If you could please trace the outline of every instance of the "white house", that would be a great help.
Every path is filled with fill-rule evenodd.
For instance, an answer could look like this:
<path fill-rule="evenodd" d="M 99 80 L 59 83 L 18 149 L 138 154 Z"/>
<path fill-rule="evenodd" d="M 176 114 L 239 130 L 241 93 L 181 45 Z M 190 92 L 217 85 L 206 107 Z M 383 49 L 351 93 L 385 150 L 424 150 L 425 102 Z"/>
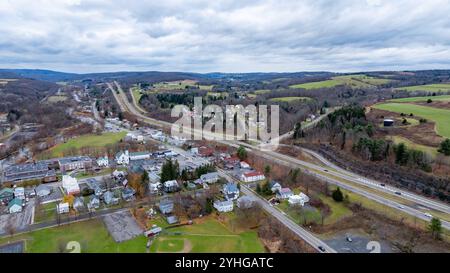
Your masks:
<path fill-rule="evenodd" d="M 218 181 L 219 180 L 219 176 L 217 172 L 214 172 L 210 173 L 204 174 L 200 176 L 200 180 L 204 183 L 214 183 Z"/>
<path fill-rule="evenodd" d="M 149 189 L 149 192 L 152 193 L 157 193 L 161 187 L 163 185 L 159 182 L 154 183 L 150 182 L 148 185 Z"/>
<path fill-rule="evenodd" d="M 240 168 L 246 169 L 250 169 L 251 168 L 249 164 L 247 162 L 243 161 L 241 161 L 240 164 Z"/>
<path fill-rule="evenodd" d="M 115 156 L 115 160 L 117 164 L 122 165 L 128 165 L 130 160 L 130 158 L 128 150 L 124 151 L 122 151 L 118 152 Z"/>
<path fill-rule="evenodd" d="M 291 205 L 299 205 L 304 206 L 305 203 L 309 202 L 309 197 L 303 193 L 301 193 L 297 195 L 293 195 L 289 196 L 288 203 Z"/>
<path fill-rule="evenodd" d="M 96 164 L 100 167 L 108 167 L 109 165 L 109 160 L 107 155 L 103 156 L 105 157 L 99 157 L 96 162 L 98 163 Z"/>
<path fill-rule="evenodd" d="M 136 160 L 141 160 L 150 159 L 150 153 L 148 152 L 134 152 L 129 154 L 129 160 L 133 161 Z"/>
<path fill-rule="evenodd" d="M 175 180 L 171 180 L 167 181 L 163 183 L 164 189 L 167 192 L 173 192 L 178 190 L 179 188 L 178 182 Z"/>
<path fill-rule="evenodd" d="M 269 185 L 272 192 L 273 193 L 277 193 L 280 189 L 281 191 L 282 186 L 276 181 L 271 181 Z"/>
<path fill-rule="evenodd" d="M 277 194 L 277 197 L 281 199 L 287 199 L 294 194 L 293 193 L 291 190 L 292 189 L 287 188 L 283 188 L 279 190 Z"/>
<path fill-rule="evenodd" d="M 57 211 L 59 214 L 68 213 L 69 211 L 69 203 L 65 202 L 67 203 L 63 203 L 57 204 Z"/>
<path fill-rule="evenodd" d="M 243 173 L 241 176 L 241 181 L 246 182 L 253 182 L 258 181 L 266 179 L 265 178 L 264 174 L 258 171 L 251 171 L 249 172 Z"/>
<path fill-rule="evenodd" d="M 80 187 L 79 187 L 77 179 L 68 175 L 63 175 L 62 180 L 62 186 L 68 195 L 69 194 L 76 194 L 80 193 Z"/>
<path fill-rule="evenodd" d="M 223 201 L 218 201 L 218 200 L 214 202 L 213 206 L 220 212 L 228 212 L 232 211 L 234 206 L 232 201 L 231 200 Z"/>
<path fill-rule="evenodd" d="M 13 213 L 17 213 L 22 211 L 23 204 L 23 200 L 18 198 L 15 198 L 11 200 L 8 205 L 8 211 L 10 214 Z"/>
<path fill-rule="evenodd" d="M 24 187 L 15 187 L 14 190 L 14 198 L 16 198 L 24 200 L 25 198 L 25 191 Z"/>

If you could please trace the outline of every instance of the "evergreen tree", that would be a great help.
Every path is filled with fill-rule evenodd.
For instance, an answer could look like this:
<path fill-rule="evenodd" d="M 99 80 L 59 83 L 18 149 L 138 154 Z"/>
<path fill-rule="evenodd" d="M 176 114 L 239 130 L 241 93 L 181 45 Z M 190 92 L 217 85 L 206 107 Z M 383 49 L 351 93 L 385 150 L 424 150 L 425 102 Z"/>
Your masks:
<path fill-rule="evenodd" d="M 332 198 L 337 202 L 342 202 L 344 198 L 342 191 L 341 192 L 340 187 L 337 187 L 336 190 L 334 190 L 332 194 Z"/>
<path fill-rule="evenodd" d="M 438 151 L 441 153 L 442 153 L 447 156 L 450 156 L 450 138 L 449 140 L 448 138 L 444 140 L 440 145 L 440 147 Z"/>
<path fill-rule="evenodd" d="M 430 222 L 429 227 L 428 227 L 434 239 L 440 239 L 440 238 L 442 231 L 442 226 L 441 221 L 439 218 L 433 217 Z"/>
<path fill-rule="evenodd" d="M 240 146 L 237 151 L 237 155 L 240 160 L 245 160 L 247 157 L 247 152 L 243 146 Z"/>

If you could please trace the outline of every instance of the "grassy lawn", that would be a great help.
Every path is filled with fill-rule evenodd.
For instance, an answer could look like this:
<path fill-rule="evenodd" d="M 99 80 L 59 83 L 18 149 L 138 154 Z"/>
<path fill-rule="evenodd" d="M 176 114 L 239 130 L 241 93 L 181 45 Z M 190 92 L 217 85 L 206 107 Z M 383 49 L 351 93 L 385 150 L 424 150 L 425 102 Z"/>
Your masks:
<path fill-rule="evenodd" d="M 386 84 L 392 80 L 371 77 L 364 75 L 346 75 L 344 76 L 339 76 L 333 77 L 329 80 L 314 82 L 305 83 L 301 84 L 291 85 L 290 88 L 316 89 L 321 88 L 329 88 L 334 87 L 340 85 L 348 85 L 354 88 L 368 87 L 372 87 L 377 85 Z"/>
<path fill-rule="evenodd" d="M 268 93 L 272 92 L 270 91 L 272 90 L 264 89 L 259 89 L 261 90 L 256 90 L 253 92 L 257 95 L 260 95 Z"/>
<path fill-rule="evenodd" d="M 423 145 L 419 144 L 413 142 L 408 139 L 401 136 L 387 136 L 387 140 L 388 139 L 392 141 L 396 144 L 402 143 L 406 144 L 407 147 L 417 150 L 422 151 L 428 154 L 432 157 L 434 158 L 438 153 L 437 148 Z"/>
<path fill-rule="evenodd" d="M 351 216 L 352 215 L 352 211 L 348 208 L 341 202 L 341 203 L 334 201 L 332 198 L 324 196 L 325 195 L 321 195 L 319 196 L 323 203 L 324 203 L 330 207 L 331 213 L 324 219 L 324 223 L 325 225 L 332 224 L 345 217 Z"/>
<path fill-rule="evenodd" d="M 84 172 L 80 173 L 76 173 L 75 177 L 79 179 L 92 177 L 96 176 L 105 175 L 112 173 L 112 169 L 110 168 L 105 168 L 97 172 L 90 173 Z"/>
<path fill-rule="evenodd" d="M 79 149 L 85 147 L 97 147 L 97 148 L 116 143 L 120 141 L 120 139 L 124 138 L 127 132 L 112 133 L 114 132 L 107 132 L 109 133 L 104 133 L 100 135 L 91 134 L 78 137 L 69 140 L 65 143 L 59 144 L 49 150 L 48 157 L 59 157 L 63 156 L 64 152 L 68 151 L 72 149 Z"/>
<path fill-rule="evenodd" d="M 396 88 L 396 90 L 416 91 L 437 92 L 435 93 L 444 92 L 449 92 L 450 90 L 450 83 L 446 83 L 444 84 L 435 84 L 421 85 L 404 87 Z"/>
<path fill-rule="evenodd" d="M 63 95 L 56 95 L 48 97 L 47 101 L 51 103 L 55 103 L 67 100 L 67 96 Z"/>
<path fill-rule="evenodd" d="M 372 106 L 377 109 L 394 112 L 407 114 L 412 113 L 416 116 L 419 116 L 435 122 L 436 124 L 436 130 L 438 134 L 444 137 L 450 138 L 450 110 L 441 109 L 424 106 L 411 104 L 407 103 L 385 103 Z"/>
<path fill-rule="evenodd" d="M 256 231 L 233 232 L 227 225 L 218 221 L 212 216 L 208 216 L 204 218 L 195 220 L 193 225 L 189 225 L 185 226 L 168 229 L 166 234 L 161 235 L 155 240 L 150 248 L 151 252 L 178 252 L 178 251 L 199 253 L 212 252 L 224 252 L 247 253 L 257 253 L 264 252 L 264 248 L 257 235 Z M 173 233 L 181 234 L 175 236 Z"/>
<path fill-rule="evenodd" d="M 284 199 L 277 207 L 283 211 L 288 215 L 298 224 L 303 225 L 304 223 L 309 224 L 307 223 L 312 223 L 321 224 L 321 215 L 319 210 L 313 207 L 305 207 L 301 208 L 300 206 L 293 206 L 289 205 L 288 201 Z"/>
<path fill-rule="evenodd" d="M 35 215 L 34 222 L 37 223 L 54 220 L 56 217 L 56 204 L 58 203 L 52 202 L 50 203 L 42 204 L 41 207 L 40 211 L 35 211 Z"/>
<path fill-rule="evenodd" d="M 429 100 L 427 99 L 431 99 L 433 101 L 450 101 L 450 95 L 442 95 L 440 96 L 430 96 L 414 97 L 402 98 L 396 99 L 392 99 L 388 101 L 390 102 L 425 102 Z"/>
<path fill-rule="evenodd" d="M 137 103 L 141 100 L 140 99 L 142 96 L 143 95 L 140 89 L 136 87 L 134 87 L 131 89 L 134 97 Z"/>
<path fill-rule="evenodd" d="M 131 240 L 120 243 L 116 243 L 109 234 L 105 226 L 101 220 L 95 219 L 47 229 L 39 230 L 28 233 L 0 239 L 0 244 L 22 240 L 26 240 L 26 252 L 35 253 L 60 253 L 63 245 L 65 249 L 66 244 L 71 241 L 78 241 L 81 245 L 81 252 L 96 253 L 121 253 L 126 252 L 141 253 L 146 251 L 146 247 L 147 239 L 143 236 L 139 236 Z"/>
<path fill-rule="evenodd" d="M 270 99 L 270 101 L 277 102 L 285 102 L 302 101 L 308 101 L 312 99 L 308 97 L 277 97 L 279 98 L 274 98 Z"/>

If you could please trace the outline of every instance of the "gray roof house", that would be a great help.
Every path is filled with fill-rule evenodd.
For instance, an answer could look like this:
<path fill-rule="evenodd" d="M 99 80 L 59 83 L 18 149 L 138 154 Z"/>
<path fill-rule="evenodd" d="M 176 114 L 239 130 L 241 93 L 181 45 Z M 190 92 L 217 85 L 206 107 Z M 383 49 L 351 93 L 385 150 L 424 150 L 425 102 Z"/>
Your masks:
<path fill-rule="evenodd" d="M 214 183 L 218 181 L 219 180 L 219 176 L 217 172 L 213 172 L 211 173 L 207 173 L 200 176 L 200 180 L 204 183 Z"/>
<path fill-rule="evenodd" d="M 113 192 L 109 191 L 108 191 L 103 194 L 103 199 L 105 203 L 105 204 L 110 205 L 118 204 L 119 203 L 119 199 L 116 197 L 115 197 Z"/>
<path fill-rule="evenodd" d="M 127 201 L 128 201 L 133 199 L 136 192 L 133 188 L 129 187 L 122 189 L 122 198 Z"/>
<path fill-rule="evenodd" d="M 88 206 L 90 209 L 94 208 L 96 209 L 100 207 L 100 199 L 96 196 L 91 196 L 89 201 Z"/>
<path fill-rule="evenodd" d="M 84 201 L 83 197 L 79 197 L 75 198 L 75 199 L 73 203 L 73 208 L 77 210 L 77 211 L 82 210 L 85 208 Z"/>
<path fill-rule="evenodd" d="M 239 190 L 236 183 L 230 182 L 223 186 L 223 193 L 227 201 L 228 200 L 234 200 L 238 198 L 239 196 Z"/>
<path fill-rule="evenodd" d="M 51 192 L 51 187 L 41 184 L 35 188 L 36 195 L 40 197 L 44 197 L 49 195 Z"/>
<path fill-rule="evenodd" d="M 168 198 L 166 199 L 162 199 L 159 203 L 159 210 L 164 214 L 168 214 L 172 212 L 174 207 L 174 203 L 172 199 L 168 199 Z"/>

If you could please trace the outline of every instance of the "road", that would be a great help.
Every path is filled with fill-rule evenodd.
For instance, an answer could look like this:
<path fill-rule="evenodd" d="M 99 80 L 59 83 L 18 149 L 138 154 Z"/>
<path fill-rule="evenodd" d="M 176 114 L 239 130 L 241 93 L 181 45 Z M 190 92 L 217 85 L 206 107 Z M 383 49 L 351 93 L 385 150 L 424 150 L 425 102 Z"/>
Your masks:
<path fill-rule="evenodd" d="M 375 190 L 380 191 L 381 186 L 375 187 L 378 182 L 370 181 L 374 184 L 367 183 L 367 179 L 356 174 L 347 175 L 350 172 L 342 173 L 337 170 L 332 170 L 326 169 L 322 166 L 301 160 L 267 149 L 263 151 L 259 148 L 247 143 L 240 141 L 222 141 L 216 140 L 216 142 L 235 147 L 243 146 L 255 153 L 271 161 L 277 162 L 293 168 L 299 168 L 320 179 L 341 187 L 369 199 L 416 217 L 425 221 L 431 221 L 430 217 L 426 216 L 422 211 L 405 205 L 387 198 L 379 194 L 376 194 L 363 188 L 369 186 Z M 147 117 L 135 109 L 135 107 L 129 103 L 123 91 L 117 83 L 119 94 L 116 94 L 111 84 L 108 84 L 121 108 L 125 111 L 128 111 L 137 116 L 142 120 L 152 125 L 156 124 L 159 126 L 172 126 L 171 123 L 160 121 Z M 427 207 L 449 214 L 450 208 L 448 205 L 410 193 L 404 195 L 397 195 L 389 191 L 385 191 L 384 194 L 394 194 L 396 198 L 400 198 L 409 201 L 413 201 L 422 206 Z M 443 228 L 450 229 L 450 223 L 441 219 Z"/>
<path fill-rule="evenodd" d="M 278 220 L 293 232 L 303 239 L 315 249 L 319 252 L 323 251 L 319 249 L 319 245 L 323 247 L 327 253 L 337 253 L 336 251 L 311 233 L 306 230 L 286 216 L 283 212 L 278 209 L 274 207 L 266 200 L 262 198 L 252 190 L 245 185 L 241 184 L 241 190 L 245 195 L 252 196 L 260 204 L 263 209 L 274 217 Z M 219 175 L 225 178 L 230 181 L 240 182 L 235 178 L 228 174 L 224 171 L 219 169 L 218 171 Z"/>

